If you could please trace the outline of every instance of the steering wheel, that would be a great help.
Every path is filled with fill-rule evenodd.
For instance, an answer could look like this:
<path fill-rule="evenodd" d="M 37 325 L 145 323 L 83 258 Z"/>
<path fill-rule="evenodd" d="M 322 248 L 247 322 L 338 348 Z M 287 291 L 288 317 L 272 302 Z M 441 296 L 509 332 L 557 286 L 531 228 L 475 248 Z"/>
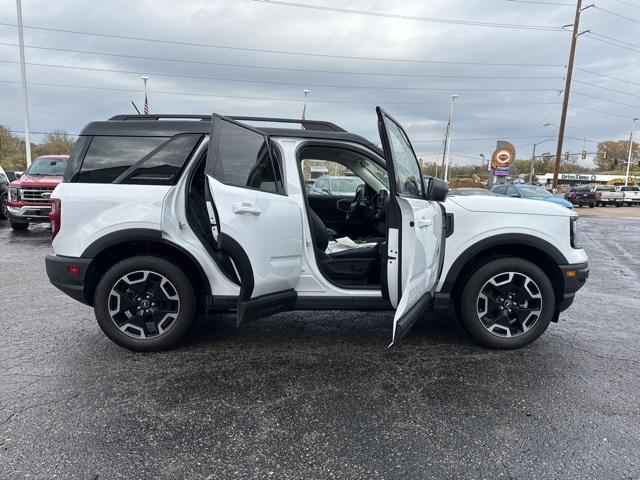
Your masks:
<path fill-rule="evenodd" d="M 364 184 L 360 184 L 356 189 L 354 199 L 350 204 L 346 214 L 346 220 L 350 220 L 351 217 L 355 211 L 358 206 L 361 205 L 364 194 L 365 188 Z"/>

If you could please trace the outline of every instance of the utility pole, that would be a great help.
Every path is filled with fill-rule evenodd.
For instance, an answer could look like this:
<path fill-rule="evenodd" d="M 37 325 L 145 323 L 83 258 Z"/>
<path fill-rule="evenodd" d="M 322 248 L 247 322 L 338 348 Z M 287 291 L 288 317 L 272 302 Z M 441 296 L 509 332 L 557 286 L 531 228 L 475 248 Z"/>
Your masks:
<path fill-rule="evenodd" d="M 573 25 L 572 37 L 565 84 L 562 110 L 559 128 L 554 171 L 552 187 L 556 190 L 557 186 L 560 164 L 562 153 L 564 133 L 570 93 L 576 45 L 577 41 L 580 17 L 582 10 L 582 0 L 577 0 L 575 18 Z M 586 9 L 594 5 L 589 5 Z"/>
<path fill-rule="evenodd" d="M 445 142 L 445 149 L 444 158 L 445 162 L 444 169 L 444 182 L 448 181 L 448 174 L 450 159 L 450 148 L 453 126 L 454 101 L 459 95 L 452 95 L 450 105 L 449 119 L 446 139 Z"/>
<path fill-rule="evenodd" d="M 633 151 L 633 139 L 634 135 L 635 125 L 638 119 L 639 118 L 633 118 L 631 131 L 630 136 L 629 153 L 628 151 L 627 167 L 625 181 L 625 186 L 628 186 L 628 182 L 630 171 L 630 166 L 632 161 Z"/>
<path fill-rule="evenodd" d="M 26 167 L 28 168 L 31 164 L 31 152 L 30 131 L 27 81 L 26 76 L 26 66 L 24 49 L 23 26 L 22 15 L 21 0 L 16 0 L 17 14 L 17 23 L 19 42 L 19 50 L 23 103 L 24 125 L 25 146 L 26 154 Z"/>
<path fill-rule="evenodd" d="M 532 183 L 532 180 L 534 172 L 535 155 L 536 147 L 537 144 L 535 143 L 534 142 L 533 147 L 531 162 L 529 177 L 529 183 Z"/>

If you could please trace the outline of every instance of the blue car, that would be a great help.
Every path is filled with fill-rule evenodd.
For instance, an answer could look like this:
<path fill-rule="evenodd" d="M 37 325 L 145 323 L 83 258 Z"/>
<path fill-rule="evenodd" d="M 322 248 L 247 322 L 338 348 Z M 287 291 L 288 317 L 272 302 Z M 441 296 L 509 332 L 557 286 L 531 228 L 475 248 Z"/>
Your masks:
<path fill-rule="evenodd" d="M 545 201 L 553 203 L 572 209 L 573 205 L 568 201 L 562 198 L 555 196 L 544 188 L 535 185 L 525 184 L 507 184 L 503 185 L 499 185 L 493 188 L 492 192 L 496 194 L 511 197 Z"/>

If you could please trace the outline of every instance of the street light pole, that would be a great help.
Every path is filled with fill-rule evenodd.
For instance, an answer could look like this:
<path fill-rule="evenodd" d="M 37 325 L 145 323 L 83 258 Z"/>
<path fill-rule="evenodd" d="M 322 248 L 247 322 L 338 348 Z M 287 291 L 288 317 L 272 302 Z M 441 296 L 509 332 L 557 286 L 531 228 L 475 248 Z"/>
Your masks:
<path fill-rule="evenodd" d="M 24 125 L 25 146 L 26 156 L 26 167 L 28 168 L 31 164 L 31 152 L 30 131 L 28 94 L 26 74 L 26 66 L 24 49 L 23 26 L 22 15 L 21 0 L 16 0 L 17 14 L 17 23 L 19 42 L 19 50 L 23 103 Z"/>
<path fill-rule="evenodd" d="M 458 95 L 452 95 L 450 105 L 449 120 L 446 139 L 445 140 L 445 159 L 444 182 L 448 181 L 448 174 L 450 158 L 450 147 L 452 135 L 453 125 L 454 102 Z"/>
<path fill-rule="evenodd" d="M 627 167 L 625 181 L 625 186 L 628 186 L 628 182 L 630 171 L 630 167 L 632 159 L 633 149 L 633 139 L 634 135 L 635 125 L 638 119 L 639 118 L 633 118 L 632 122 L 632 126 L 630 136 L 629 153 L 628 151 Z"/>
<path fill-rule="evenodd" d="M 304 102 L 301 119 L 304 120 L 306 119 L 306 115 L 307 103 L 308 96 L 311 92 L 311 91 L 306 89 L 302 92 L 304 92 Z M 302 125 L 301 128 L 304 128 Z"/>

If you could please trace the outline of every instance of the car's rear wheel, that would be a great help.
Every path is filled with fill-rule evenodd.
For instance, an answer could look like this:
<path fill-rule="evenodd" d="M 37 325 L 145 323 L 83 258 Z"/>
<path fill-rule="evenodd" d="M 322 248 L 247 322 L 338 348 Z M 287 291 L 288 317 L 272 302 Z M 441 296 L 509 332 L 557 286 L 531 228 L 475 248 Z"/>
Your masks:
<path fill-rule="evenodd" d="M 555 305 L 555 297 L 552 285 L 548 277 L 539 267 L 524 259 L 512 257 L 507 257 L 490 261 L 476 270 L 469 278 L 463 289 L 460 312 L 467 330 L 477 342 L 489 348 L 510 349 L 519 348 L 536 340 L 547 328 L 553 316 Z"/>
<path fill-rule="evenodd" d="M 29 222 L 22 222 L 11 220 L 10 219 L 10 224 L 11 228 L 15 230 L 22 231 L 27 230 L 29 226 Z"/>
<path fill-rule="evenodd" d="M 107 336 L 119 345 L 134 351 L 155 351 L 170 348 L 180 341 L 193 325 L 196 309 L 196 298 L 192 284 L 182 270 L 170 261 L 155 256 L 139 256 L 125 259 L 109 269 L 100 280 L 96 288 L 94 299 L 94 309 L 98 323 Z"/>

